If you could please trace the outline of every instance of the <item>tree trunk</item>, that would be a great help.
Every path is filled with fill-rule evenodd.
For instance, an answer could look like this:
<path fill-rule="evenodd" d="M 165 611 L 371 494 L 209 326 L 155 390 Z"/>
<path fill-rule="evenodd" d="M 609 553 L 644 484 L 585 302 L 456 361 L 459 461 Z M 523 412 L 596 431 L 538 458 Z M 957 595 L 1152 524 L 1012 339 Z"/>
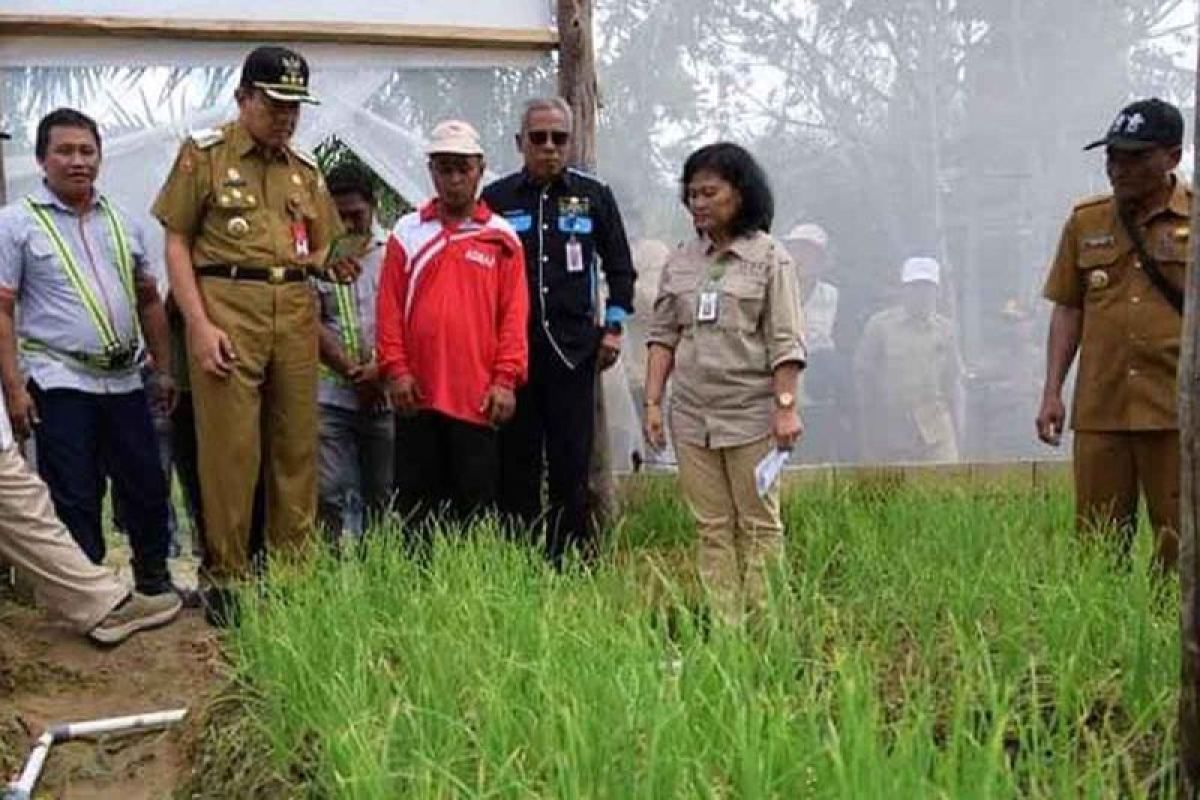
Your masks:
<path fill-rule="evenodd" d="M 597 84 L 592 26 L 592 0 L 557 0 L 557 21 L 559 36 L 558 86 L 560 95 L 570 104 L 574 115 L 574 127 L 572 163 L 588 170 L 595 169 L 596 145 Z M 602 377 L 598 372 L 596 377 L 595 426 L 588 485 L 588 503 L 597 534 L 607 529 L 617 513 L 616 495 L 612 472 L 607 420 Z M 594 300 L 596 309 L 602 307 L 598 295 Z"/>
<path fill-rule="evenodd" d="M 1200 439 L 1197 435 L 1197 398 L 1200 391 L 1200 318 L 1197 304 L 1200 300 L 1200 204 L 1192 204 L 1190 251 L 1191 263 L 1186 275 L 1184 321 L 1178 383 L 1182 466 L 1181 471 L 1182 481 L 1180 502 L 1181 534 L 1179 569 L 1181 596 L 1182 665 L 1179 710 L 1180 797 L 1190 799 L 1198 796 L 1200 788 L 1200 696 L 1200 609 L 1197 585 L 1200 580 L 1200 554 L 1197 547 L 1197 536 L 1200 525 L 1200 485 L 1196 471 L 1200 466 Z M 1192 136 L 1200 129 L 1200 101 L 1197 101 Z M 1197 96 L 1200 99 L 1200 73 L 1198 73 Z"/>

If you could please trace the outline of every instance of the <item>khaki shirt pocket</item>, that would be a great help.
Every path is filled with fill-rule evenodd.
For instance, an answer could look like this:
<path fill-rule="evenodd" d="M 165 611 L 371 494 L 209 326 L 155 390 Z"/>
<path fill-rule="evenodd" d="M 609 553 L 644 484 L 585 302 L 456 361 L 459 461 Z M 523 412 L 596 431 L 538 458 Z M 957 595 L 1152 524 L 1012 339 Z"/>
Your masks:
<path fill-rule="evenodd" d="M 1191 260 L 1189 230 L 1186 225 L 1167 226 L 1162 232 L 1155 232 L 1154 239 L 1149 248 L 1149 252 L 1159 265 L 1160 271 L 1167 280 L 1181 291 L 1184 291 L 1186 271 Z"/>
<path fill-rule="evenodd" d="M 759 330 L 766 301 L 768 280 L 766 275 L 761 276 L 743 273 L 734 273 L 726 276 L 722 284 L 718 325 L 727 330 L 734 330 L 744 333 L 753 333 Z"/>
<path fill-rule="evenodd" d="M 209 213 L 208 229 L 227 245 L 239 250 L 252 240 L 269 240 L 269 234 L 264 227 L 261 214 L 261 202 L 257 197 L 253 200 L 243 193 L 235 197 L 226 191 L 218 193 L 214 198 Z"/>
<path fill-rule="evenodd" d="M 1123 251 L 1118 246 L 1112 246 L 1084 249 L 1079 255 L 1077 262 L 1081 284 L 1083 289 L 1085 306 L 1106 306 L 1116 301 L 1122 294 L 1125 275 L 1125 267 L 1121 262 Z"/>

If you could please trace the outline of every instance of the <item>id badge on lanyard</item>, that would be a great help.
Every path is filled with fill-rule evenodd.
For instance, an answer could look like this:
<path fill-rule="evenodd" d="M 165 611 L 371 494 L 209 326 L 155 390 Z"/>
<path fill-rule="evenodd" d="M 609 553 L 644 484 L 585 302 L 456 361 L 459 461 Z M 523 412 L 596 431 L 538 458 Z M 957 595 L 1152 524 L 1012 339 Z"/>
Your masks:
<path fill-rule="evenodd" d="M 709 268 L 707 280 L 702 287 L 698 294 L 696 316 L 697 322 L 709 324 L 717 322 L 719 314 L 720 282 L 727 270 L 722 256 Z"/>
<path fill-rule="evenodd" d="M 704 288 L 699 292 L 698 297 L 696 320 L 701 323 L 714 323 L 718 320 L 720 292 L 711 284 L 706 284 Z"/>
<path fill-rule="evenodd" d="M 584 271 L 584 261 L 582 243 L 573 234 L 566 244 L 566 264 L 567 272 L 572 273 L 579 273 Z"/>
<path fill-rule="evenodd" d="M 306 258 L 310 253 L 309 238 L 308 236 L 307 225 L 303 217 L 294 217 L 290 226 L 293 243 L 296 256 L 300 258 Z"/>

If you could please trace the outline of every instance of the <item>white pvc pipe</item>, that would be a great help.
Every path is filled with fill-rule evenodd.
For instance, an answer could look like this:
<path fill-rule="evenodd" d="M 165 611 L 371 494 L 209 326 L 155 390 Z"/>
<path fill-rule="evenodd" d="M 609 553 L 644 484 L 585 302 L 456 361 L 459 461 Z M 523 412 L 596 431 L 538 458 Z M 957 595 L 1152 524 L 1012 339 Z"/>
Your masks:
<path fill-rule="evenodd" d="M 115 717 L 51 726 L 37 741 L 18 779 L 5 789 L 4 800 L 29 800 L 53 744 L 72 740 L 81 737 L 146 730 L 168 727 L 183 720 L 188 712 L 186 708 L 120 717 Z"/>

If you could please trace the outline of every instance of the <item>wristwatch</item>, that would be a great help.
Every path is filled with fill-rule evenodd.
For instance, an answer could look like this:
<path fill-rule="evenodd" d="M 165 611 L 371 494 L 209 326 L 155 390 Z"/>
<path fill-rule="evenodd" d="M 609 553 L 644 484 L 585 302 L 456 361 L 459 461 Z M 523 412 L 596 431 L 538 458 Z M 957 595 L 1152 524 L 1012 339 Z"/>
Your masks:
<path fill-rule="evenodd" d="M 776 395 L 775 399 L 777 407 L 781 409 L 792 409 L 795 405 L 795 396 L 789 392 L 784 392 Z"/>

